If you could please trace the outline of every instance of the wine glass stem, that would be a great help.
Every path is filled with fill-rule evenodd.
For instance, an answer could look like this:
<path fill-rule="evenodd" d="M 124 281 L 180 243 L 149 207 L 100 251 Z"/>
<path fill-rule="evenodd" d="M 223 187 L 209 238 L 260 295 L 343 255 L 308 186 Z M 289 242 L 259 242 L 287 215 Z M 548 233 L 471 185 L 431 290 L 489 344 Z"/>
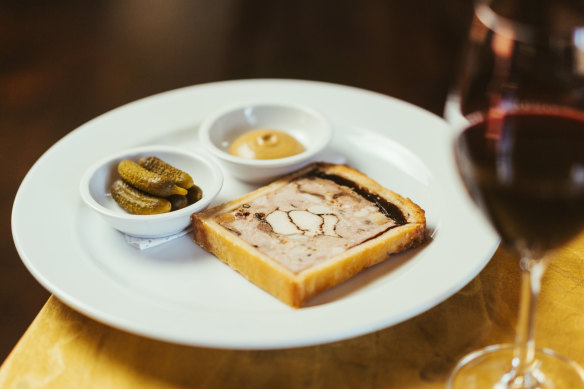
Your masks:
<path fill-rule="evenodd" d="M 534 260 L 527 256 L 523 256 L 520 261 L 521 273 L 521 286 L 519 308 L 519 316 L 516 330 L 515 347 L 513 363 L 513 372 L 515 377 L 525 377 L 533 369 L 535 360 L 535 321 L 536 307 L 541 285 L 541 280 L 546 267 L 546 260 Z"/>

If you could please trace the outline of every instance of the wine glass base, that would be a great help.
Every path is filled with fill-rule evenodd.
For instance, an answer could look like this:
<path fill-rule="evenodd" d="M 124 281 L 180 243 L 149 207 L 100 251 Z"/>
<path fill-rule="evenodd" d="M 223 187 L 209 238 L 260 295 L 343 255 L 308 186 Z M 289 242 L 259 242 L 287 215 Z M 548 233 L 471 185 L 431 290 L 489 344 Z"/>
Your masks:
<path fill-rule="evenodd" d="M 536 349 L 535 362 L 527 374 L 518 377 L 513 369 L 512 362 L 514 355 L 514 346 L 510 344 L 489 346 L 471 353 L 464 357 L 457 365 L 451 375 L 447 384 L 448 389 L 471 389 L 475 388 L 504 389 L 560 389 L 564 388 L 575 389 L 584 388 L 584 370 L 576 363 L 548 349 Z"/>

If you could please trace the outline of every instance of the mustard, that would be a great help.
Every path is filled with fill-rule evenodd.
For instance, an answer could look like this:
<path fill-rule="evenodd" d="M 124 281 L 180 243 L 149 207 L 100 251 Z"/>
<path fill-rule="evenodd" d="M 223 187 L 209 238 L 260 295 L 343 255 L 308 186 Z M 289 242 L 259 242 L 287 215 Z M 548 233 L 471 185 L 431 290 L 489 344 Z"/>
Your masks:
<path fill-rule="evenodd" d="M 295 155 L 301 153 L 305 150 L 304 146 L 292 136 L 282 131 L 270 129 L 256 129 L 243 134 L 236 139 L 229 147 L 229 153 L 235 156 L 250 159 L 272 159 L 283 158 Z"/>

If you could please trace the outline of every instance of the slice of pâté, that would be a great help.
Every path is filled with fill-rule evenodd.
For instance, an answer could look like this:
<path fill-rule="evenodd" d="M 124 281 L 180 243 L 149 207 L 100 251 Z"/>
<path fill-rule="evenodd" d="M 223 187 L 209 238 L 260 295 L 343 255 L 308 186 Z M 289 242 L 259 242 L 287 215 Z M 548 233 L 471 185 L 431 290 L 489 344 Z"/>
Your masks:
<path fill-rule="evenodd" d="M 386 259 L 390 255 L 421 244 L 425 237 L 426 223 L 424 211 L 412 201 L 385 188 L 364 174 L 345 165 L 315 163 L 245 195 L 240 198 L 192 215 L 195 242 L 230 266 L 256 285 L 293 307 L 299 307 L 315 295 L 353 276 L 362 270 Z"/>

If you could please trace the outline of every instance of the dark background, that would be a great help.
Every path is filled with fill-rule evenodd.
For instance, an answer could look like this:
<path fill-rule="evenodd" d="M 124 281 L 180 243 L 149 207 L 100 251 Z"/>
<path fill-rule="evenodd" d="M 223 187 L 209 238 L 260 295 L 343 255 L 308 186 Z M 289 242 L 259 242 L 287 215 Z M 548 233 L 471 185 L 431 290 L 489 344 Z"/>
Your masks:
<path fill-rule="evenodd" d="M 12 240 L 10 221 L 12 203 L 21 180 L 36 160 L 54 143 L 75 128 L 94 117 L 118 106 L 152 94 L 194 84 L 233 79 L 258 78 L 287 78 L 325 81 L 369 89 L 399 98 L 441 115 L 448 87 L 454 75 L 472 12 L 471 0 L 344 0 L 330 1 L 308 0 L 283 1 L 271 0 L 141 0 L 53 1 L 0 0 L 0 135 L 2 175 L 1 179 L 0 334 L 0 363 L 4 360 L 50 295 L 31 276 L 20 261 Z"/>

